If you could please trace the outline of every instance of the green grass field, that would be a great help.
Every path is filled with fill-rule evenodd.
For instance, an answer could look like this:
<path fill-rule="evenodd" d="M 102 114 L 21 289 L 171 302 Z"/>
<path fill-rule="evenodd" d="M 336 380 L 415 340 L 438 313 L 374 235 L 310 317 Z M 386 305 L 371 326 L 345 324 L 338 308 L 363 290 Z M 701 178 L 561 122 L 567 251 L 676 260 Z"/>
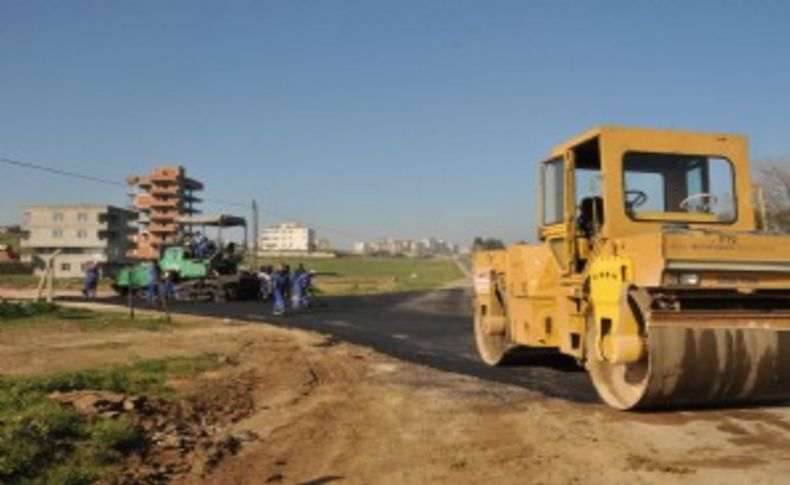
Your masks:
<path fill-rule="evenodd" d="M 0 274 L 0 288 L 19 289 L 33 289 L 38 287 L 40 281 L 40 277 L 35 275 L 30 275 Z M 82 290 L 85 281 L 81 278 L 62 278 L 53 280 L 53 285 L 56 290 Z M 107 278 L 102 278 L 99 284 L 99 289 L 110 289 L 113 280 Z"/>
<path fill-rule="evenodd" d="M 272 265 L 276 267 L 282 262 L 290 265 L 293 271 L 301 262 L 306 269 L 316 271 L 314 285 L 321 295 L 356 295 L 433 289 L 464 277 L 453 260 L 441 259 L 377 258 L 341 257 L 332 259 L 290 258 L 264 258 L 258 262 L 262 265 Z"/>
<path fill-rule="evenodd" d="M 341 257 L 330 259 L 306 258 L 259 258 L 259 265 L 272 265 L 276 267 L 282 262 L 291 265 L 292 271 L 301 263 L 309 270 L 316 270 L 315 286 L 319 293 L 329 296 L 371 294 L 432 289 L 464 277 L 453 260 L 439 259 L 383 258 Z M 39 277 L 31 275 L 0 275 L 0 288 L 28 289 L 38 287 Z M 80 290 L 84 286 L 81 278 L 55 279 L 55 290 Z M 103 278 L 100 284 L 100 289 L 110 288 L 111 279 Z"/>
<path fill-rule="evenodd" d="M 15 303 L 0 301 L 0 331 L 5 328 L 32 327 L 46 327 L 56 326 L 65 330 L 95 331 L 130 328 L 151 331 L 156 331 L 180 327 L 186 327 L 194 325 L 187 322 L 168 322 L 165 316 L 138 315 L 132 320 L 127 313 L 96 311 L 78 308 L 70 308 L 48 303 Z"/>

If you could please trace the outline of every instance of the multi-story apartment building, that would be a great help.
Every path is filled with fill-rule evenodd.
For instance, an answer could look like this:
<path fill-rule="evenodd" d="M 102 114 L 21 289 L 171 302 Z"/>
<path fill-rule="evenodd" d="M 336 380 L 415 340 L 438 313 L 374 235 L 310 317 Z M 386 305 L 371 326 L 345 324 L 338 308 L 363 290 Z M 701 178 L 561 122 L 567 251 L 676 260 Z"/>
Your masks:
<path fill-rule="evenodd" d="M 132 257 L 139 259 L 157 259 L 160 247 L 164 243 L 177 241 L 180 236 L 180 229 L 176 221 L 178 217 L 195 215 L 201 212 L 194 206 L 201 201 L 194 193 L 203 189 L 202 183 L 186 176 L 186 170 L 180 166 L 161 166 L 153 169 L 148 176 L 130 176 L 126 179 L 128 184 L 137 188 L 132 195 L 134 208 L 139 212 L 138 233 L 134 238 L 134 247 L 130 253 Z"/>
<path fill-rule="evenodd" d="M 99 263 L 106 270 L 128 263 L 126 255 L 130 245 L 130 236 L 135 232 L 131 224 L 137 216 L 134 212 L 113 206 L 81 204 L 83 205 L 31 205 L 23 208 L 23 228 L 25 235 L 22 241 L 22 247 L 31 250 L 23 257 L 27 261 L 32 262 L 37 273 L 43 269 L 45 258 L 57 250 L 61 251 L 55 260 L 54 277 L 74 277 L 83 275 L 86 265 L 91 262 Z"/>
<path fill-rule="evenodd" d="M 287 222 L 274 227 L 264 228 L 260 234 L 260 247 L 263 252 L 312 252 L 316 250 L 317 242 L 316 232 L 312 229 L 297 223 Z"/>

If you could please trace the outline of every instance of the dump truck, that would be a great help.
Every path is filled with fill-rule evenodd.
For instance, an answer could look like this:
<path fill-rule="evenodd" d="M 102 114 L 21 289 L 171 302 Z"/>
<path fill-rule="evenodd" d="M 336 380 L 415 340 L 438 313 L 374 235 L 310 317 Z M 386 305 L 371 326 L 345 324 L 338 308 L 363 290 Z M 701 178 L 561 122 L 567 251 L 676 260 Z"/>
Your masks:
<path fill-rule="evenodd" d="M 600 398 L 610 407 L 625 409 L 790 401 L 790 236 L 757 229 L 756 219 L 760 212 L 750 178 L 747 138 L 743 135 L 603 126 L 557 146 L 540 166 L 537 244 L 514 244 L 504 249 L 478 252 L 474 255 L 474 335 L 479 355 L 487 365 L 499 366 L 518 353 L 515 348 L 551 348 L 575 358 L 586 369 Z"/>
<path fill-rule="evenodd" d="M 160 255 L 156 263 L 162 276 L 169 274 L 175 284 L 175 295 L 177 300 L 190 301 L 205 300 L 220 301 L 257 297 L 259 285 L 257 275 L 241 268 L 246 253 L 247 241 L 246 220 L 241 217 L 222 214 L 202 216 L 185 216 L 177 219 L 176 223 L 188 229 L 184 231 L 185 237 L 177 242 L 163 244 L 160 249 Z M 149 273 L 151 262 L 141 262 L 133 266 L 120 268 L 114 276 L 113 288 L 121 295 L 126 295 L 130 292 L 144 292 L 148 286 L 150 279 Z M 207 228 L 214 228 L 218 231 L 216 239 L 208 243 L 204 254 L 199 254 L 189 238 L 196 228 L 201 228 L 204 235 Z M 223 237 L 223 230 L 240 226 L 244 231 L 244 238 L 241 244 L 225 241 Z"/>

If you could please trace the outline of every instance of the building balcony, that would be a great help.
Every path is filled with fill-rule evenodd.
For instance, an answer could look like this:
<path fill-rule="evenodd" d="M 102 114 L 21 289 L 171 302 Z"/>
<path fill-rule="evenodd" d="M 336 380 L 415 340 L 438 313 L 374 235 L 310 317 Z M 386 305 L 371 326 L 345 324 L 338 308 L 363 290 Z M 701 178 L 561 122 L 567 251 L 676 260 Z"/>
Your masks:
<path fill-rule="evenodd" d="M 152 182 L 157 182 L 161 181 L 170 182 L 178 182 L 183 178 L 184 172 L 181 167 L 173 166 L 156 167 L 151 173 L 150 178 Z"/>
<path fill-rule="evenodd" d="M 176 232 L 177 228 L 176 224 L 172 223 L 157 223 L 153 222 L 148 226 L 148 230 L 152 233 L 172 233 Z"/>
<path fill-rule="evenodd" d="M 156 196 L 166 195 L 173 196 L 180 196 L 181 188 L 177 184 L 171 183 L 164 184 L 156 183 L 150 189 L 150 193 Z"/>
<path fill-rule="evenodd" d="M 190 190 L 203 190 L 203 184 L 195 179 L 185 177 L 181 179 L 181 183 L 184 188 Z"/>
<path fill-rule="evenodd" d="M 178 208 L 181 204 L 182 201 L 178 198 L 174 197 L 168 198 L 154 198 L 150 205 L 151 207 L 156 208 Z"/>
<path fill-rule="evenodd" d="M 167 221 L 171 222 L 175 220 L 179 216 L 179 212 L 175 210 L 156 210 L 152 211 L 149 217 L 150 221 L 158 222 Z"/>
<path fill-rule="evenodd" d="M 133 205 L 137 208 L 142 210 L 146 208 L 151 207 L 155 200 L 155 198 L 148 194 L 138 194 L 133 199 Z"/>

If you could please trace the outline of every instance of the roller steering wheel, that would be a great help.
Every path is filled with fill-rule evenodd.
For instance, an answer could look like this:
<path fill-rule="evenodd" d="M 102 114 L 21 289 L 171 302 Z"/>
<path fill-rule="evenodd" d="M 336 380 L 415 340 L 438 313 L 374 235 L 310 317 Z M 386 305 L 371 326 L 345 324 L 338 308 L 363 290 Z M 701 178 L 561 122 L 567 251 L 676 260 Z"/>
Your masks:
<path fill-rule="evenodd" d="M 706 193 L 702 192 L 688 196 L 684 200 L 680 202 L 679 207 L 685 211 L 689 211 L 690 203 L 695 200 L 700 199 L 700 212 L 709 212 L 713 205 L 716 205 L 718 202 L 718 198 L 714 195 L 710 193 Z"/>
<path fill-rule="evenodd" d="M 642 190 L 625 190 L 626 205 L 628 210 L 632 211 L 636 208 L 640 207 L 646 203 L 648 199 L 647 193 L 643 192 Z M 635 196 L 632 200 L 628 200 L 630 196 Z"/>

